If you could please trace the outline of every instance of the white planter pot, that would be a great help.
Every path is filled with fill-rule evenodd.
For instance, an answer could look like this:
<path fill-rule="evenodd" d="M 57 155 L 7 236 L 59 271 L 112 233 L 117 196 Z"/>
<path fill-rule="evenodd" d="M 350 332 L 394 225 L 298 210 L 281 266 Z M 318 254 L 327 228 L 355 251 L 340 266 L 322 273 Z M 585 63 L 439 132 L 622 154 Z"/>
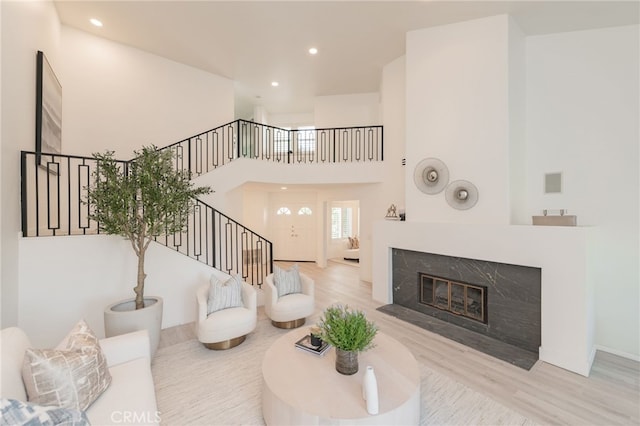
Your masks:
<path fill-rule="evenodd" d="M 144 329 L 148 330 L 150 339 L 151 358 L 153 358 L 158 347 L 162 322 L 163 304 L 163 299 L 155 296 L 144 297 L 145 308 L 135 310 L 135 299 L 126 299 L 112 304 L 105 308 L 104 315 L 105 333 L 106 337 L 110 337 Z"/>

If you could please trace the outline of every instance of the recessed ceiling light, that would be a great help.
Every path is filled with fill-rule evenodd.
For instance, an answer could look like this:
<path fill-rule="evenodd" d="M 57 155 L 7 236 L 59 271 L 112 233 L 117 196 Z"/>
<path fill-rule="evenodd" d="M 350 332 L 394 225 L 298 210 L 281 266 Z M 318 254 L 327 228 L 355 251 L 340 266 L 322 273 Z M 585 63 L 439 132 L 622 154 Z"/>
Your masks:
<path fill-rule="evenodd" d="M 287 188 L 286 186 L 283 186 L 279 189 L 284 190 L 288 189 Z"/>
<path fill-rule="evenodd" d="M 310 48 L 309 48 L 308 52 L 312 55 L 314 55 L 318 53 L 318 49 L 314 47 Z"/>
<path fill-rule="evenodd" d="M 100 20 L 93 18 L 90 19 L 91 24 L 97 27 L 102 27 L 103 25 L 103 24 Z"/>
<path fill-rule="evenodd" d="M 273 87 L 278 87 L 279 85 L 280 84 L 276 81 L 272 81 L 271 84 Z"/>

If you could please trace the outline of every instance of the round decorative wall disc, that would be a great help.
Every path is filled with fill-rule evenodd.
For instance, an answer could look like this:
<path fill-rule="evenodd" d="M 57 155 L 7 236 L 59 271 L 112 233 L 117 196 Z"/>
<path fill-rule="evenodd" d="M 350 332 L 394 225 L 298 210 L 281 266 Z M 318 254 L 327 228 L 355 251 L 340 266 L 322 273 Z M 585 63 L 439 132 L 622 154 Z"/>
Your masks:
<path fill-rule="evenodd" d="M 427 194 L 436 194 L 444 190 L 449 180 L 449 172 L 447 166 L 440 160 L 436 158 L 425 158 L 416 165 L 414 172 L 414 182 L 418 189 Z"/>
<path fill-rule="evenodd" d="M 465 180 L 457 180 L 450 183 L 447 187 L 445 193 L 445 197 L 449 205 L 454 208 L 460 210 L 466 210 L 472 208 L 477 203 L 479 195 L 476 186 L 470 182 Z"/>

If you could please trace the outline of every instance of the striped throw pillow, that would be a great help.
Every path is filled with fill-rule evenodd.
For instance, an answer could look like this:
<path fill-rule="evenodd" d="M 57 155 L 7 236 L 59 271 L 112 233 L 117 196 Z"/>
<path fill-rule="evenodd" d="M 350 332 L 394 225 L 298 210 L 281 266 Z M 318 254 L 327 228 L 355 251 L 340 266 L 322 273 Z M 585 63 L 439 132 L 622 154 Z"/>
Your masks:
<path fill-rule="evenodd" d="M 210 285 L 208 297 L 207 312 L 210 314 L 217 311 L 229 308 L 244 306 L 242 299 L 242 279 L 238 274 L 234 274 L 224 282 L 219 280 L 216 276 L 212 275 L 210 279 Z"/>
<path fill-rule="evenodd" d="M 301 293 L 302 289 L 298 265 L 294 264 L 291 269 L 287 270 L 274 266 L 274 284 L 278 292 L 278 298 L 288 294 Z"/>

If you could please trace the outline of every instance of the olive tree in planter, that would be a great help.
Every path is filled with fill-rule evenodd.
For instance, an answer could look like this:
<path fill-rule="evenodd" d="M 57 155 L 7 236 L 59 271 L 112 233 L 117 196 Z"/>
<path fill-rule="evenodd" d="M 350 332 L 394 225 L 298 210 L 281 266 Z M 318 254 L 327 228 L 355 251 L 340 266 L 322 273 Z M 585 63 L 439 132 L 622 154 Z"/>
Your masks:
<path fill-rule="evenodd" d="M 161 235 L 183 232 L 186 228 L 189 215 L 195 203 L 195 197 L 212 192 L 209 187 L 194 187 L 189 172 L 174 169 L 172 149 L 159 150 L 154 146 L 148 146 L 134 152 L 136 158 L 127 164 L 115 160 L 113 151 L 92 154 L 97 162 L 86 200 L 89 207 L 89 217 L 97 222 L 101 233 L 124 236 L 129 241 L 138 259 L 137 272 L 137 282 L 134 288 L 135 298 L 115 303 L 105 309 L 105 333 L 107 337 L 145 328 L 149 330 L 152 354 L 156 351 L 160 336 L 163 300 L 159 297 L 144 297 L 146 272 L 144 268 L 147 249 L 154 238 Z"/>

